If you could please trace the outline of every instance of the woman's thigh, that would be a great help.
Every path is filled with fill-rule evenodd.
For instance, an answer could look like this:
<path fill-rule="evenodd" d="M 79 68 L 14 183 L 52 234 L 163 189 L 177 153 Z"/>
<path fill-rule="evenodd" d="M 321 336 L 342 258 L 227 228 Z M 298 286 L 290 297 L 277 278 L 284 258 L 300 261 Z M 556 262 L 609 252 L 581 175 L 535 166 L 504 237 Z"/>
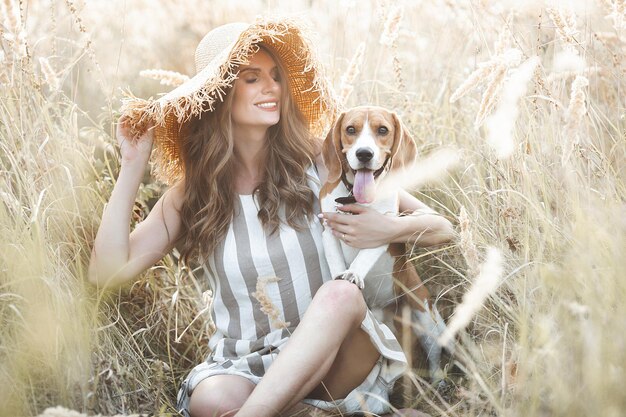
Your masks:
<path fill-rule="evenodd" d="M 360 328 L 357 328 L 345 339 L 338 351 L 329 371 L 320 384 L 305 398 L 318 399 L 328 401 L 345 398 L 349 393 L 363 382 L 375 365 L 380 355 L 379 351 L 374 347 L 368 334 Z"/>
<path fill-rule="evenodd" d="M 189 406 L 189 412 L 192 417 L 203 417 L 232 416 L 243 404 L 249 396 L 255 387 L 255 384 L 242 376 L 232 375 L 215 375 L 202 380 L 194 389 L 191 395 Z"/>

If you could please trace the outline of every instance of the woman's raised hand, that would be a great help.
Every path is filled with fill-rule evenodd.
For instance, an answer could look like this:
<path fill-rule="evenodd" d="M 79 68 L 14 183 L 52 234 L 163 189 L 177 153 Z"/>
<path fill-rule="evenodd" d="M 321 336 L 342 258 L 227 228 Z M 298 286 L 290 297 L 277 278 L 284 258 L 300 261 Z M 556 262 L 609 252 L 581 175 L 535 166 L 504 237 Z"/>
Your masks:
<path fill-rule="evenodd" d="M 133 137 L 130 124 L 125 116 L 121 116 L 117 124 L 116 135 L 119 146 L 122 159 L 122 165 L 141 165 L 142 169 L 146 165 L 149 159 L 152 148 L 154 136 L 152 124 L 148 125 L 146 130 L 137 137 Z"/>

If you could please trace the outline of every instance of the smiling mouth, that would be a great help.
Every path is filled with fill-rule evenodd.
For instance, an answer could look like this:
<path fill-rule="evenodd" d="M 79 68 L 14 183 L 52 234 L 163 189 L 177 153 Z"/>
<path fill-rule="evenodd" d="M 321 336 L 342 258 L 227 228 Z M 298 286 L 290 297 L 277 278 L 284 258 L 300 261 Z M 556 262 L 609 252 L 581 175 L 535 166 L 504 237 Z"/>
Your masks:
<path fill-rule="evenodd" d="M 263 109 L 276 109 L 278 106 L 278 102 L 266 102 L 262 103 L 259 103 L 254 105 L 256 106 Z"/>

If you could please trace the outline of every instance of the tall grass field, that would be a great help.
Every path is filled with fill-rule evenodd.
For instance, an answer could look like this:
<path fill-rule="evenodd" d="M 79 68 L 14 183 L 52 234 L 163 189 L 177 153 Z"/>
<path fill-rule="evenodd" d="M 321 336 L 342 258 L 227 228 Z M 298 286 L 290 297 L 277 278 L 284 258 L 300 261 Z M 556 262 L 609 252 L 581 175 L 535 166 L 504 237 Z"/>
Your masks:
<path fill-rule="evenodd" d="M 250 0 L 244 1 L 158 0 L 0 0 L 0 416 L 176 415 L 175 396 L 183 377 L 209 353 L 211 291 L 200 273 L 180 265 L 174 252 L 129 286 L 102 291 L 88 284 L 86 270 L 100 218 L 121 166 L 113 127 L 125 93 L 148 99 L 168 91 L 194 72 L 193 52 L 200 39 L 215 26 L 234 21 L 252 21 L 261 14 L 296 16 L 313 29 L 317 51 L 338 96 L 346 107 L 365 104 L 382 105 L 399 113 L 419 145 L 420 159 L 411 192 L 454 223 L 458 238 L 443 247 L 413 249 L 413 260 L 449 326 L 446 337 L 456 339 L 456 353 L 445 362 L 446 386 L 430 385 L 422 354 L 411 340 L 402 339 L 413 368 L 398 382 L 391 405 L 411 407 L 435 417 L 505 416 L 518 417 L 579 416 L 618 417 L 626 415 L 626 0 L 535 1 L 449 0 Z M 147 170 L 133 211 L 133 224 L 142 220 L 165 189 Z"/>

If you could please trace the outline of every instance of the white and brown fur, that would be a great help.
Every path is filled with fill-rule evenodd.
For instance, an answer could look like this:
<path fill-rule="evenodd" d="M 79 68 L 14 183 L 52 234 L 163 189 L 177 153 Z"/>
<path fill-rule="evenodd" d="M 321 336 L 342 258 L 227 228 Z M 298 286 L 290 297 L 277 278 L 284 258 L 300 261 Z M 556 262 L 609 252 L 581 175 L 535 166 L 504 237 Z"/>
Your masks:
<path fill-rule="evenodd" d="M 353 282 L 362 288 L 364 297 L 369 308 L 375 310 L 385 309 L 385 318 L 393 317 L 400 304 L 408 304 L 416 321 L 415 332 L 427 356 L 430 376 L 433 381 L 440 381 L 442 376 L 440 361 L 442 348 L 436 340 L 446 327 L 434 305 L 430 301 L 430 294 L 422 282 L 413 265 L 406 255 L 405 244 L 395 243 L 374 248 L 358 249 L 350 246 L 333 235 L 327 226 L 323 233 L 324 248 L 332 276 Z M 344 181 L 353 184 L 355 170 L 363 168 L 377 170 L 385 166 L 375 181 L 379 181 L 386 172 L 401 169 L 414 163 L 417 152 L 416 144 L 396 114 L 380 107 L 360 106 L 342 113 L 334 123 L 324 142 L 322 153 L 329 177 L 320 192 L 320 202 L 323 213 L 337 210 L 336 198 L 350 196 L 350 192 Z M 398 214 L 398 193 L 388 194 L 384 197 L 375 197 L 370 207 L 380 212 Z M 346 132 L 348 127 L 354 128 L 353 133 Z M 453 345 L 445 346 L 452 353 Z M 359 150 L 361 158 L 356 156 Z"/>

